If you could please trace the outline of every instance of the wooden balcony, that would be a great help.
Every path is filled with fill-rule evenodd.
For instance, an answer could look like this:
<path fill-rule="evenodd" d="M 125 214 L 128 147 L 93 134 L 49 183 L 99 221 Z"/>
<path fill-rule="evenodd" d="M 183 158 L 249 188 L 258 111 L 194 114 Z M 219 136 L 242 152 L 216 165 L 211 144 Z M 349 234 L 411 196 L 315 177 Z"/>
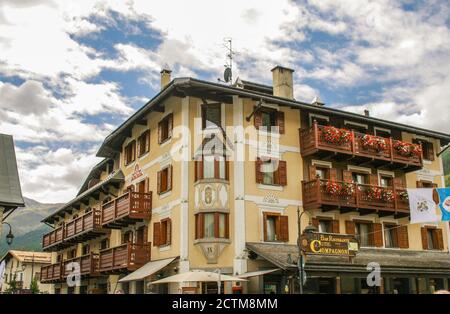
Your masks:
<path fill-rule="evenodd" d="M 127 243 L 108 249 L 101 250 L 99 260 L 99 271 L 104 274 L 115 273 L 121 273 L 136 270 L 145 264 L 150 260 L 151 244 L 149 243 L 142 244 Z"/>
<path fill-rule="evenodd" d="M 101 224 L 103 227 L 120 229 L 136 222 L 151 218 L 152 200 L 152 192 L 147 193 L 129 192 L 125 194 L 103 205 L 102 204 Z"/>
<path fill-rule="evenodd" d="M 326 140 L 324 131 L 326 127 L 314 123 L 313 127 L 304 130 L 300 130 L 300 143 L 301 153 L 303 157 L 312 156 L 323 160 L 350 161 L 356 165 L 365 165 L 380 169 L 384 168 L 392 170 L 401 169 L 407 172 L 414 171 L 422 168 L 423 164 L 422 158 L 422 154 L 418 155 L 410 153 L 403 153 L 397 148 L 400 144 L 405 143 L 409 147 L 421 150 L 420 145 L 416 144 L 403 142 L 389 138 L 385 138 L 371 135 L 367 135 L 373 139 L 385 143 L 377 149 L 367 145 L 363 139 L 366 134 L 340 129 L 336 130 L 351 132 L 346 140 L 337 141 L 335 142 Z"/>
<path fill-rule="evenodd" d="M 99 275 L 99 253 L 95 253 L 91 252 L 90 254 L 85 255 L 64 261 L 63 266 L 63 273 L 62 277 L 67 278 L 72 271 L 70 266 L 67 266 L 71 263 L 78 263 L 80 270 L 80 275 L 86 277 L 94 277 Z"/>
<path fill-rule="evenodd" d="M 64 245 L 63 246 L 64 230 L 64 226 L 61 226 L 57 228 L 46 234 L 43 235 L 43 239 L 42 246 L 44 251 L 57 250 L 61 249 Z"/>
<path fill-rule="evenodd" d="M 91 211 L 65 224 L 64 232 L 64 236 L 63 240 L 72 243 L 83 242 L 94 238 L 107 232 L 101 227 L 101 211 L 97 209 L 92 209 Z"/>
<path fill-rule="evenodd" d="M 327 180 L 318 179 L 310 181 L 303 181 L 302 185 L 303 205 L 305 210 L 315 209 L 319 208 L 326 211 L 339 209 L 341 213 L 354 211 L 358 212 L 362 215 L 376 213 L 381 217 L 384 216 L 393 215 L 397 218 L 405 217 L 409 215 L 409 203 L 406 195 L 406 189 L 391 187 L 386 187 Z M 338 189 L 334 188 L 333 184 L 337 185 Z"/>
<path fill-rule="evenodd" d="M 52 264 L 47 266 L 43 266 L 41 267 L 40 278 L 40 282 L 43 283 L 53 283 L 60 282 L 62 279 L 62 263 L 60 262 L 58 263 Z"/>

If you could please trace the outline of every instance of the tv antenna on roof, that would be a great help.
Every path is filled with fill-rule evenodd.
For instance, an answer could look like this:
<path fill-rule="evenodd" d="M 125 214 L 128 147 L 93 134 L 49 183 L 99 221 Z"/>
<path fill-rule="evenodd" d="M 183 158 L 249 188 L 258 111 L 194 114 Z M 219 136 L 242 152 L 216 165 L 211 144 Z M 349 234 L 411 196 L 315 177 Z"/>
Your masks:
<path fill-rule="evenodd" d="M 232 48 L 232 38 L 230 37 L 226 37 L 228 38 L 224 38 L 224 42 L 223 46 L 227 49 L 226 59 L 226 63 L 224 66 L 225 68 L 223 76 L 223 80 L 219 78 L 218 79 L 219 82 L 222 82 L 232 84 L 232 73 L 233 55 L 235 54 Z"/>

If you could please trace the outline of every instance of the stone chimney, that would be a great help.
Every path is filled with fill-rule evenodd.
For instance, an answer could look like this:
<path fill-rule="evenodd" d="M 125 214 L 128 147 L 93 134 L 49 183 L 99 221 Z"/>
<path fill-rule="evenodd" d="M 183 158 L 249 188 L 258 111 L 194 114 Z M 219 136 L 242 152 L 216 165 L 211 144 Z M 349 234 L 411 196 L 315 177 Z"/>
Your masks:
<path fill-rule="evenodd" d="M 172 72 L 167 64 L 165 64 L 160 73 L 161 73 L 161 90 L 163 89 L 170 83 L 171 79 L 171 72 Z"/>
<path fill-rule="evenodd" d="M 294 99 L 293 94 L 293 74 L 294 70 L 280 66 L 276 66 L 271 70 L 273 75 L 273 95 L 279 97 L 287 98 L 290 99 Z"/>
<path fill-rule="evenodd" d="M 370 116 L 370 111 L 366 109 L 364 111 L 364 115 L 368 117 Z"/>

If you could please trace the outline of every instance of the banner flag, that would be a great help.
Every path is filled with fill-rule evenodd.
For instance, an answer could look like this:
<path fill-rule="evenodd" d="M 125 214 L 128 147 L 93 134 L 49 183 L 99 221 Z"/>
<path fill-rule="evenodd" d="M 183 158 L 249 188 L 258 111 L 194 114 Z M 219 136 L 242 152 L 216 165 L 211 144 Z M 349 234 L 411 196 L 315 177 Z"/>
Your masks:
<path fill-rule="evenodd" d="M 433 188 L 420 188 L 418 189 L 407 189 L 408 196 L 411 216 L 411 223 L 418 223 L 435 222 L 440 220 L 436 213 L 436 205 L 433 199 Z"/>
<path fill-rule="evenodd" d="M 443 221 L 450 221 L 450 188 L 438 188 L 435 190 L 437 190 L 439 197 L 439 206 L 441 210 L 442 214 L 442 218 L 440 219 Z"/>

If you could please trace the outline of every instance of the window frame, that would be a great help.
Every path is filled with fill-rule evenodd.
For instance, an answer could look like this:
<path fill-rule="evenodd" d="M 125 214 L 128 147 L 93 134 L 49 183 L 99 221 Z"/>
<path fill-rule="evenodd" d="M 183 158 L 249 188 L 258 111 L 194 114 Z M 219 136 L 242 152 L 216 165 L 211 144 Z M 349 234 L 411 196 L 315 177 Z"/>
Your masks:
<path fill-rule="evenodd" d="M 132 139 L 134 140 L 131 141 L 125 146 L 124 151 L 124 162 L 125 166 L 127 166 L 133 163 L 136 159 L 136 140 Z"/>
<path fill-rule="evenodd" d="M 201 110 L 202 126 L 202 130 L 214 129 L 223 127 L 222 126 L 222 104 L 220 103 L 213 103 L 205 105 L 201 105 Z M 206 119 L 207 113 L 209 109 L 216 110 L 218 110 L 219 116 L 219 123 L 214 126 L 207 126 L 207 121 Z M 212 121 L 210 121 L 214 123 L 216 122 Z"/>
<path fill-rule="evenodd" d="M 141 157 L 146 154 L 150 151 L 150 131 L 151 130 L 147 129 L 140 134 L 137 140 L 138 145 L 137 146 L 137 154 L 138 158 Z"/>
<path fill-rule="evenodd" d="M 158 123 L 158 133 L 159 131 L 158 137 L 158 141 L 160 145 L 166 142 L 171 139 L 172 135 L 173 121 L 173 116 L 172 112 L 161 119 Z"/>
<path fill-rule="evenodd" d="M 371 221 L 353 220 L 353 221 L 355 225 L 355 235 L 359 241 L 359 245 L 362 247 L 375 247 L 374 238 L 374 226 L 373 228 L 374 223 Z M 359 225 L 360 225 L 363 224 L 368 225 L 368 230 L 367 235 L 368 239 L 367 240 L 367 245 L 362 245 L 362 237 L 360 236 L 359 229 Z"/>
<path fill-rule="evenodd" d="M 230 239 L 229 230 L 229 213 L 225 212 L 211 211 L 206 212 L 200 212 L 195 215 L 195 240 L 212 239 L 223 239 L 227 240 Z M 213 215 L 213 229 L 214 237 L 205 237 L 205 215 Z M 224 222 L 224 235 L 225 236 L 221 237 L 220 232 L 220 217 L 224 217 L 225 221 Z"/>
<path fill-rule="evenodd" d="M 387 248 L 400 248 L 399 237 L 398 231 L 399 225 L 395 223 L 384 222 L 383 225 L 383 231 L 384 247 Z M 392 232 L 391 236 L 393 243 L 392 247 L 387 245 L 386 236 L 386 232 Z"/>

